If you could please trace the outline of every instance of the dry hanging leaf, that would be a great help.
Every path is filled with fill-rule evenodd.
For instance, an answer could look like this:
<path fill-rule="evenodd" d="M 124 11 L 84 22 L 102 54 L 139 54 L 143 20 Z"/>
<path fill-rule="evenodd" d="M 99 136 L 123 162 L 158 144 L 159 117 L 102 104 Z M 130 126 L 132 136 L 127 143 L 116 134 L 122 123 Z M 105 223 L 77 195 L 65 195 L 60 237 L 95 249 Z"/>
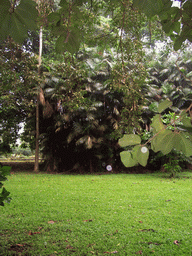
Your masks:
<path fill-rule="evenodd" d="M 51 105 L 48 101 L 46 101 L 44 106 L 43 113 L 43 117 L 46 118 L 50 118 L 54 111 L 53 112 L 53 107 Z"/>
<path fill-rule="evenodd" d="M 92 140 L 90 136 L 89 135 L 87 142 L 87 148 L 90 149 L 92 148 Z"/>
<path fill-rule="evenodd" d="M 57 111 L 59 111 L 61 105 L 61 101 L 60 99 L 57 103 Z"/>
<path fill-rule="evenodd" d="M 117 108 L 115 106 L 113 110 L 113 111 L 116 115 L 120 115 L 120 114 Z"/>
<path fill-rule="evenodd" d="M 40 88 L 39 98 L 40 102 L 44 107 L 45 105 L 45 99 L 44 94 L 42 88 Z"/>
<path fill-rule="evenodd" d="M 117 122 L 116 121 L 113 125 L 113 127 L 116 131 L 119 127 Z"/>

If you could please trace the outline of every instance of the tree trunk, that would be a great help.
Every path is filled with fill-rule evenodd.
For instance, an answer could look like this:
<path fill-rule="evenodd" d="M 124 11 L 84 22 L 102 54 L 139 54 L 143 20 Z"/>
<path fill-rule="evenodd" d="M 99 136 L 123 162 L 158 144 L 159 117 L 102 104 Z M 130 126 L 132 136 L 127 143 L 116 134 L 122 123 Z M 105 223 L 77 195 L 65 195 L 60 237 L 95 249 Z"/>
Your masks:
<path fill-rule="evenodd" d="M 35 157 L 35 161 L 34 172 L 38 172 L 39 170 L 39 95 L 37 95 L 37 99 L 36 112 L 36 142 Z"/>
<path fill-rule="evenodd" d="M 34 172 L 38 172 L 39 170 L 39 103 L 40 99 L 39 97 L 40 93 L 40 89 L 38 85 L 37 97 L 36 114 L 36 144 L 35 157 L 35 161 Z M 41 75 L 40 72 L 41 65 L 42 49 L 42 27 L 40 27 L 39 38 L 39 59 L 38 72 L 39 76 Z"/>

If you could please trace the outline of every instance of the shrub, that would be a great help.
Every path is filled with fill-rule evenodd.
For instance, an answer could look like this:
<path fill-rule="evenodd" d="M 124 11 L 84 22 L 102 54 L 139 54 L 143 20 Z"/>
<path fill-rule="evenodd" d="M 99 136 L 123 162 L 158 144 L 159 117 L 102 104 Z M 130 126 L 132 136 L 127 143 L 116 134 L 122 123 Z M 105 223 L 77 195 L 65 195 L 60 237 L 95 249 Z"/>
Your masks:
<path fill-rule="evenodd" d="M 9 175 L 11 167 L 7 166 L 0 166 L 0 190 L 2 187 L 2 191 L 0 193 L 0 206 L 4 206 L 4 201 L 10 202 L 11 198 L 9 197 L 10 193 L 10 192 L 7 191 L 3 185 L 2 181 L 8 180 L 7 179 L 7 177 L 5 176 Z"/>

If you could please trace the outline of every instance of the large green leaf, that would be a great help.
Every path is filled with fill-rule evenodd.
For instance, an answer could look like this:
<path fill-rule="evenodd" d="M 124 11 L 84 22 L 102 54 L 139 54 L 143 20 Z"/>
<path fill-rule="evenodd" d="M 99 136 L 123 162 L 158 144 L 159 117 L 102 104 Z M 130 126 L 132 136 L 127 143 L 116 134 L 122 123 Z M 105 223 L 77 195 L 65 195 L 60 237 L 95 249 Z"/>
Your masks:
<path fill-rule="evenodd" d="M 49 22 L 55 25 L 59 22 L 61 18 L 60 14 L 56 12 L 53 12 L 49 14 L 48 19 Z"/>
<path fill-rule="evenodd" d="M 174 141 L 175 145 L 175 149 L 181 152 L 186 156 L 188 156 L 186 157 L 192 156 L 192 142 L 185 133 L 177 133 L 177 136 L 176 136 Z"/>
<path fill-rule="evenodd" d="M 177 36 L 175 41 L 174 44 L 174 50 L 176 51 L 180 49 L 182 44 L 186 39 L 186 37 L 182 38 L 184 37 L 178 36 Z"/>
<path fill-rule="evenodd" d="M 141 145 L 138 145 L 134 146 L 134 147 L 131 152 L 132 156 L 133 159 L 137 160 L 138 149 L 139 151 L 141 147 Z"/>
<path fill-rule="evenodd" d="M 180 126 L 181 128 L 187 130 L 187 131 L 192 133 L 192 128 L 191 119 L 186 112 L 187 111 L 182 111 L 181 116 L 180 114 L 181 118 L 181 121 L 183 125 Z"/>
<path fill-rule="evenodd" d="M 188 15 L 192 17 L 192 12 L 191 14 L 192 6 L 192 1 L 190 0 L 187 1 L 186 0 L 182 7 L 188 14 Z"/>
<path fill-rule="evenodd" d="M 131 153 L 128 151 L 124 151 L 120 153 L 121 160 L 125 167 L 132 167 L 136 165 L 138 163 L 136 159 L 133 158 Z"/>
<path fill-rule="evenodd" d="M 163 6 L 163 11 L 169 11 L 172 5 L 172 1 L 170 0 L 162 0 Z"/>
<path fill-rule="evenodd" d="M 29 31 L 27 30 L 34 30 L 38 27 L 36 25 L 36 21 L 38 14 L 35 2 L 31 0 L 21 0 L 19 5 L 12 12 L 10 11 L 11 7 L 9 0 L 0 0 L 0 40 L 3 40 L 10 36 L 18 43 L 22 43 L 27 36 L 28 36 L 27 32 Z"/>
<path fill-rule="evenodd" d="M 151 0 L 133 0 L 133 3 L 134 7 L 138 7 L 140 9 L 150 18 L 159 13 L 162 11 L 164 5 L 163 4 L 162 0 L 155 0 L 157 1 Z"/>
<path fill-rule="evenodd" d="M 11 7 L 9 0 L 0 0 L 0 28 L 3 24 L 3 22 L 7 15 L 8 15 L 10 7 Z"/>
<path fill-rule="evenodd" d="M 169 130 L 165 130 L 165 131 L 161 133 L 158 137 L 157 143 L 157 147 L 159 147 L 159 151 L 160 151 L 165 155 L 169 153 L 173 150 L 174 146 L 174 139 L 176 135 L 177 134 Z"/>
<path fill-rule="evenodd" d="M 73 29 L 72 31 L 68 32 L 67 31 L 63 32 L 61 36 L 60 35 L 56 42 L 56 51 L 59 53 L 67 51 L 71 53 L 72 54 L 76 53 L 79 49 L 80 45 L 80 31 L 76 30 L 78 29 Z"/>
<path fill-rule="evenodd" d="M 151 145 L 152 150 L 155 152 L 161 151 L 164 154 L 168 154 L 173 149 L 174 145 L 173 139 L 174 135 L 174 133 L 170 130 L 163 130 L 157 134 L 155 138 L 152 140 Z"/>
<path fill-rule="evenodd" d="M 16 8 L 15 12 L 18 16 L 18 17 L 21 21 L 27 28 L 27 29 L 34 30 L 37 28 L 36 20 L 38 16 L 38 12 L 37 11 L 35 2 L 30 0 L 22 0 L 18 7 Z"/>
<path fill-rule="evenodd" d="M 149 151 L 147 147 L 143 146 L 142 146 L 138 149 L 137 154 L 137 159 L 140 165 L 141 164 L 142 166 L 146 166 L 148 161 L 149 155 Z"/>
<path fill-rule="evenodd" d="M 156 133 L 162 131 L 164 128 L 165 130 L 165 127 L 161 119 L 161 115 L 158 114 L 154 116 L 152 122 L 151 126 L 154 128 Z"/>
<path fill-rule="evenodd" d="M 157 137 L 154 137 L 151 142 L 151 148 L 156 154 L 159 150 L 159 149 L 157 145 Z"/>
<path fill-rule="evenodd" d="M 124 151 L 120 153 L 121 160 L 126 167 L 132 167 L 138 164 L 138 149 L 139 151 L 141 147 L 140 145 L 136 145 L 132 150 L 133 151 Z"/>
<path fill-rule="evenodd" d="M 158 105 L 158 112 L 161 113 L 166 109 L 167 109 L 167 108 L 172 106 L 172 102 L 171 101 L 166 99 L 167 100 L 165 100 Z"/>
<path fill-rule="evenodd" d="M 180 33 L 181 25 L 182 24 L 178 21 L 176 22 L 174 22 L 171 27 L 171 30 L 177 33 L 178 35 Z"/>
<path fill-rule="evenodd" d="M 4 40 L 7 36 L 7 31 L 9 31 L 11 22 L 11 15 L 9 15 L 9 10 L 11 6 L 9 0 L 0 0 L 0 40 Z"/>
<path fill-rule="evenodd" d="M 125 135 L 120 139 L 119 140 L 119 145 L 122 147 L 130 146 L 132 145 L 136 145 L 141 143 L 141 139 L 138 135 L 132 134 L 127 134 L 129 135 Z"/>
<path fill-rule="evenodd" d="M 13 39 L 15 42 L 22 43 L 27 36 L 28 29 L 27 28 L 24 24 L 20 19 L 18 15 L 16 13 L 15 15 L 11 17 L 11 26 L 12 24 L 10 31 L 9 29 L 9 34 Z"/>
<path fill-rule="evenodd" d="M 11 16 L 7 15 L 4 19 L 2 23 L 0 25 L 0 40 L 4 40 L 6 39 L 8 35 L 7 31 L 10 31 L 11 27 Z"/>
<path fill-rule="evenodd" d="M 169 19 L 165 20 L 163 20 L 161 21 L 162 27 L 165 33 L 168 34 L 173 31 L 171 29 L 172 23 L 173 22 Z"/>

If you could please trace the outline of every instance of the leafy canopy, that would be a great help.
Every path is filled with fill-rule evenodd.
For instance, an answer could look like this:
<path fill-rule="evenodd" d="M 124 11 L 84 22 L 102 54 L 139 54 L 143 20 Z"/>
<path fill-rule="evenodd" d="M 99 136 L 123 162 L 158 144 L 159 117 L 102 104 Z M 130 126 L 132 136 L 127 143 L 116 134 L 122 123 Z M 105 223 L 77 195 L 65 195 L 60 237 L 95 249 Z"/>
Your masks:
<path fill-rule="evenodd" d="M 51 13 L 48 18 L 48 22 L 51 26 L 52 32 L 57 37 L 56 50 L 59 52 L 67 51 L 74 53 L 80 48 L 80 42 L 84 40 L 84 36 L 86 31 L 86 24 L 91 25 L 91 21 L 95 16 L 88 15 L 83 11 L 83 7 L 90 3 L 90 9 L 94 8 L 100 14 L 105 7 L 105 11 L 113 12 L 119 5 L 119 1 L 113 1 L 113 4 L 110 0 L 100 1 L 87 1 L 83 0 L 79 1 L 73 1 L 61 0 L 59 4 L 59 8 Z M 175 50 L 180 49 L 183 42 L 187 39 L 192 43 L 192 1 L 189 0 L 185 1 L 179 1 L 180 6 L 174 6 L 172 0 L 159 0 L 155 1 L 151 0 L 133 0 L 133 7 L 138 8 L 150 19 L 157 15 L 159 16 L 162 27 L 166 34 L 169 35 L 174 42 L 174 46 Z M 0 40 L 4 40 L 10 35 L 16 42 L 21 43 L 27 36 L 28 31 L 35 30 L 37 27 L 37 16 L 38 18 L 37 4 L 32 0 L 0 0 Z"/>
<path fill-rule="evenodd" d="M 138 8 L 146 14 L 149 19 L 151 19 L 156 15 L 158 15 L 160 19 L 162 27 L 166 34 L 169 35 L 174 42 L 174 49 L 176 50 L 180 49 L 183 42 L 187 39 L 191 42 L 192 42 L 192 2 L 191 0 L 183 1 L 176 1 L 180 6 L 181 7 L 173 5 L 174 1 L 168 0 L 142 0 L 144 1 L 137 0 L 133 0 L 133 6 Z"/>

